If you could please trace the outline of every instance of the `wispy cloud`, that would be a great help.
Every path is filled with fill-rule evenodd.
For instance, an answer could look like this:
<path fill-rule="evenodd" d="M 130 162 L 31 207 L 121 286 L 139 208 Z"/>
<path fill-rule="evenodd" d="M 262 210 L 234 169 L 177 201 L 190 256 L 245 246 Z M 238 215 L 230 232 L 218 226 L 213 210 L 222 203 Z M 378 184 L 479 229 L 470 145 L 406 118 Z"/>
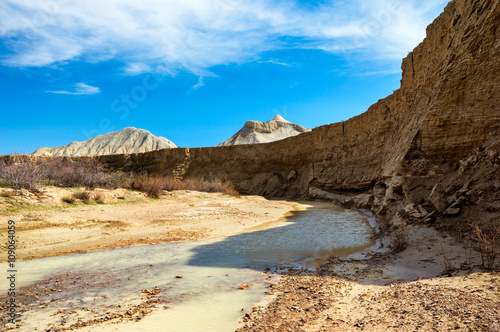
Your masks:
<path fill-rule="evenodd" d="M 76 95 L 92 95 L 97 94 L 101 92 L 99 88 L 88 85 L 84 83 L 76 83 L 73 90 L 69 91 L 70 90 L 47 91 L 45 92 L 57 94 Z"/>
<path fill-rule="evenodd" d="M 196 89 L 203 87 L 205 85 L 204 81 L 204 77 L 202 76 L 200 76 L 198 81 L 197 84 L 196 84 L 191 88 Z"/>
<path fill-rule="evenodd" d="M 283 61 L 272 59 L 268 60 L 260 60 L 257 62 L 262 63 L 267 63 L 271 64 L 284 66 L 289 67 L 295 66 L 293 64 L 287 63 Z"/>
<path fill-rule="evenodd" d="M 425 28 L 449 0 L 429 0 L 423 3 L 419 0 L 337 1 L 328 1 L 313 7 L 303 7 L 299 1 L 257 0 L 144 0 L 139 2 L 134 0 L 39 1 L 35 0 L 2 0 L 0 4 L 0 39 L 11 53 L 0 58 L 4 65 L 21 67 L 32 66 L 63 65 L 68 62 L 81 60 L 95 62 L 117 59 L 124 63 L 124 72 L 133 75 L 157 69 L 171 73 L 180 70 L 186 70 L 203 77 L 212 66 L 257 61 L 264 52 L 286 48 L 300 48 L 319 49 L 348 56 L 359 56 L 380 61 L 391 61 L 402 58 L 425 37 Z M 277 65 L 286 63 L 275 58 Z"/>

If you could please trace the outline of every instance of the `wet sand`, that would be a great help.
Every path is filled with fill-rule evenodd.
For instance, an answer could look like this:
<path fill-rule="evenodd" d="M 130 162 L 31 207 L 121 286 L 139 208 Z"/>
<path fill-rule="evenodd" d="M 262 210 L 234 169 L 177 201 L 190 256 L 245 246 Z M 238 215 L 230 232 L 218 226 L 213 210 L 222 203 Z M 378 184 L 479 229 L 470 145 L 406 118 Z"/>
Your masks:
<path fill-rule="evenodd" d="M 499 271 L 483 272 L 476 267 L 480 261 L 479 254 L 471 250 L 465 250 L 461 244 L 431 228 L 414 227 L 408 230 L 409 245 L 404 251 L 397 253 L 374 251 L 344 259 L 333 259 L 316 271 L 296 270 L 283 275 L 280 282 L 270 287 L 270 291 L 276 298 L 270 305 L 245 317 L 238 331 L 432 331 L 500 331 L 500 275 Z M 444 257 L 447 261 L 447 269 L 444 264 Z"/>
<path fill-rule="evenodd" d="M 408 229 L 408 248 L 398 253 L 389 252 L 386 244 L 346 258 L 333 258 L 315 271 L 290 270 L 268 286 L 269 304 L 242 313 L 240 331 L 449 331 L 500 331 L 500 274 L 494 271 L 484 272 L 477 268 L 481 258 L 478 253 L 431 228 L 415 226 Z M 275 220 L 299 206 L 295 203 L 265 200 L 259 197 L 234 198 L 217 194 L 182 192 L 167 195 L 159 200 L 148 200 L 139 193 L 106 191 L 107 204 L 67 206 L 60 203 L 60 197 L 69 193 L 48 190 L 45 207 L 15 212 L 4 216 L 18 220 L 21 243 L 18 253 L 24 259 L 28 259 L 136 245 L 195 240 L 234 234 L 254 229 L 263 222 Z M 164 296 L 164 290 L 152 288 L 145 290 L 126 303 L 115 303 L 93 312 L 62 312 L 58 314 L 68 323 L 56 330 L 115 331 L 126 325 L 133 329 L 134 324 L 153 312 L 168 308 L 169 301 L 178 301 Z M 38 305 L 36 314 L 42 318 L 49 314 L 37 300 L 50 294 L 63 293 L 77 278 L 89 287 L 104 287 L 109 280 L 104 276 L 83 275 L 59 275 L 23 290 L 22 301 Z"/>
<path fill-rule="evenodd" d="M 267 222 L 276 220 L 295 209 L 305 208 L 298 203 L 283 201 L 270 201 L 258 196 L 243 196 L 239 198 L 217 193 L 206 193 L 190 191 L 179 191 L 165 194 L 159 199 L 148 199 L 143 193 L 121 189 L 113 190 L 93 190 L 92 194 L 101 193 L 105 198 L 105 204 L 84 204 L 77 201 L 75 205 L 68 204 L 61 201 L 62 197 L 69 197 L 80 189 L 46 187 L 42 195 L 35 195 L 27 192 L 9 199 L 13 204 L 6 204 L 7 199 L 0 199 L 0 218 L 16 220 L 17 260 L 24 260 L 141 245 L 189 241 L 233 235 Z M 1 231 L 6 231 L 7 223 L 3 223 Z M 4 254 L 0 259 L 0 263 L 7 260 Z M 4 243 L 1 248 L 6 249 Z"/>

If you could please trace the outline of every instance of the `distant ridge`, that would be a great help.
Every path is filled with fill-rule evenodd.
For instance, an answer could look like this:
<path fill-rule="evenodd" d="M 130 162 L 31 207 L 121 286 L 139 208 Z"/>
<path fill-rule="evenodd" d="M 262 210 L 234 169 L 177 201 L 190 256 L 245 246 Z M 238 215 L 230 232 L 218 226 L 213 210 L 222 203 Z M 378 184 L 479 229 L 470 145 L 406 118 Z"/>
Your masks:
<path fill-rule="evenodd" d="M 128 127 L 118 131 L 96 136 L 83 142 L 73 142 L 65 146 L 52 148 L 43 147 L 36 150 L 32 155 L 61 156 L 93 156 L 102 155 L 125 154 L 139 153 L 163 149 L 176 148 L 176 145 L 169 140 L 163 137 L 158 137 L 143 129 L 139 129 L 132 127 Z"/>
<path fill-rule="evenodd" d="M 311 131 L 311 130 L 286 120 L 280 115 L 276 115 L 273 119 L 266 122 L 254 121 L 247 121 L 243 128 L 230 138 L 217 145 L 218 146 L 224 146 L 248 144 L 254 144 L 271 142 L 276 141 Z"/>

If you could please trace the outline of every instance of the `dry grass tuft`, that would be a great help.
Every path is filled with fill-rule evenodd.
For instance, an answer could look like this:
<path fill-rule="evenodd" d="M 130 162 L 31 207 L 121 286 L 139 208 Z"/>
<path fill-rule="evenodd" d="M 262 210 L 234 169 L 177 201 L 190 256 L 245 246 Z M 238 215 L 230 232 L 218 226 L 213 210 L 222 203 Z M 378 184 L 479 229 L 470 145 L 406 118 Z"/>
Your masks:
<path fill-rule="evenodd" d="M 153 177 L 141 176 L 134 179 L 131 185 L 133 189 L 135 189 L 146 193 L 149 197 L 154 198 L 159 198 L 162 191 L 166 189 L 168 185 L 167 179 L 162 177 Z"/>
<path fill-rule="evenodd" d="M 481 265 L 484 270 L 491 270 L 497 267 L 497 259 L 499 254 L 500 244 L 500 222 L 499 225 L 486 228 L 482 228 L 478 225 L 471 225 L 474 234 L 478 242 L 478 246 L 477 248 L 481 256 Z"/>
<path fill-rule="evenodd" d="M 104 204 L 105 202 L 105 195 L 102 193 L 99 192 L 94 195 L 94 201 L 98 204 Z"/>
<path fill-rule="evenodd" d="M 91 198 L 91 194 L 87 191 L 79 191 L 72 194 L 73 198 L 77 199 L 87 204 L 90 202 Z"/>
<path fill-rule="evenodd" d="M 71 204 L 75 204 L 76 201 L 75 198 L 71 197 L 63 197 L 61 200 L 66 203 Z"/>

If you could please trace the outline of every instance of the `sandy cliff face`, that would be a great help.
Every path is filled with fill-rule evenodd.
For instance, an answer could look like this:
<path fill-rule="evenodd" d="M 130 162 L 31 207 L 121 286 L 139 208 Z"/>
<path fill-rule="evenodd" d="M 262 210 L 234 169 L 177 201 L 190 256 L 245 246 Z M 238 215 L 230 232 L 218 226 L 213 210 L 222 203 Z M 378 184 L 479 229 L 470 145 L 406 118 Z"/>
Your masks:
<path fill-rule="evenodd" d="M 319 127 L 307 133 L 276 142 L 265 144 L 194 149 L 175 149 L 132 155 L 101 157 L 112 167 L 186 177 L 230 179 L 241 192 L 272 196 L 302 197 L 343 200 L 346 205 L 370 207 L 391 225 L 398 225 L 412 219 L 433 222 L 440 218 L 467 218 L 468 214 L 485 207 L 481 202 L 500 198 L 496 193 L 500 187 L 499 163 L 500 142 L 500 3 L 495 0 L 456 0 L 449 3 L 443 14 L 428 27 L 426 39 L 403 60 L 401 88 L 372 106 L 364 113 L 347 121 Z M 500 213 L 499 206 L 480 213 Z"/>
<path fill-rule="evenodd" d="M 176 145 L 164 137 L 158 137 L 145 130 L 128 127 L 119 131 L 97 136 L 83 142 L 73 142 L 65 146 L 54 148 L 39 148 L 33 153 L 34 155 L 57 156 L 94 156 L 101 155 L 122 154 L 139 153 L 169 148 L 176 148 Z"/>
<path fill-rule="evenodd" d="M 246 144 L 253 144 L 273 142 L 311 131 L 311 130 L 285 120 L 281 115 L 276 115 L 273 119 L 266 122 L 254 121 L 247 121 L 243 128 L 230 138 L 216 146 L 226 146 Z"/>

